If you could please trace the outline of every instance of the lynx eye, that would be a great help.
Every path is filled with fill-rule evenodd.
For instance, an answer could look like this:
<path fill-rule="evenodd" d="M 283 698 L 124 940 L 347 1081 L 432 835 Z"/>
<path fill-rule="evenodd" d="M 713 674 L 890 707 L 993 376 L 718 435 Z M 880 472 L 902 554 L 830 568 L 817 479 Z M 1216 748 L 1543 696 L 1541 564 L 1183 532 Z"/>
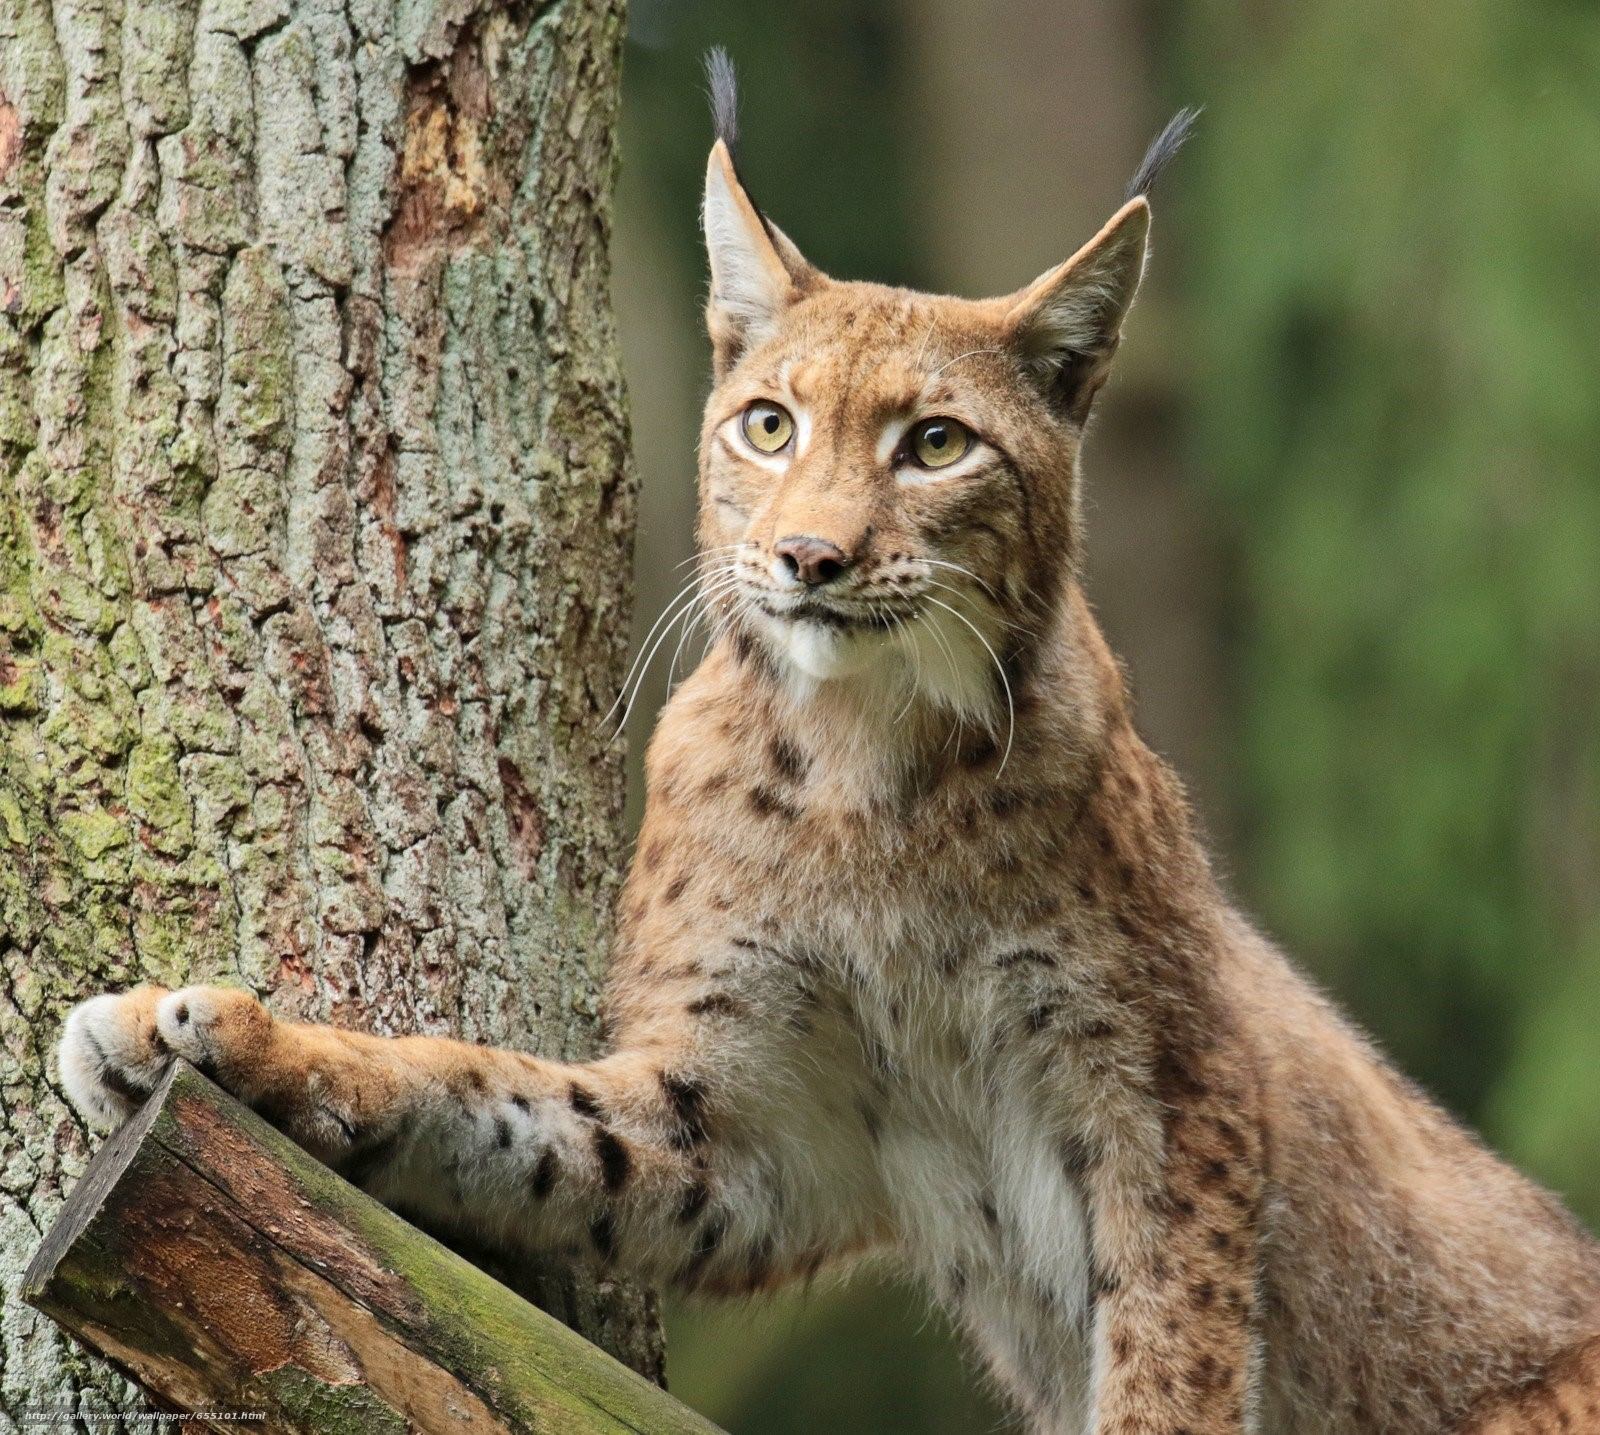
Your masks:
<path fill-rule="evenodd" d="M 962 424 L 950 418 L 932 418 L 918 422 L 909 435 L 908 450 L 918 465 L 930 469 L 948 467 L 966 454 L 971 444 L 971 434 Z"/>
<path fill-rule="evenodd" d="M 749 443 L 761 453 L 777 453 L 787 446 L 794 432 L 794 422 L 787 410 L 776 404 L 766 401 L 756 401 L 745 409 L 742 418 L 742 432 Z"/>

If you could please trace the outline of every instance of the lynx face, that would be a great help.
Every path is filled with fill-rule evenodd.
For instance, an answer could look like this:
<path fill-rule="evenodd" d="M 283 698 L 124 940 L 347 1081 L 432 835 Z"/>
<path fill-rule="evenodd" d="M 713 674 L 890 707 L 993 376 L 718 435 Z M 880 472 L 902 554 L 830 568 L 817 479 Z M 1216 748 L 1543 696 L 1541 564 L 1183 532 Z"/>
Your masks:
<path fill-rule="evenodd" d="M 798 682 L 874 679 L 967 715 L 989 717 L 1003 689 L 1011 635 L 1040 631 L 1060 597 L 1076 548 L 1076 468 L 1083 420 L 1105 373 L 1143 265 L 1148 209 L 1133 199 L 1080 254 L 1015 295 L 977 302 L 828 279 L 754 209 L 720 140 L 711 153 L 704 208 L 713 283 L 708 313 L 717 376 L 702 431 L 700 539 L 709 600 L 725 623 L 751 636 Z"/>

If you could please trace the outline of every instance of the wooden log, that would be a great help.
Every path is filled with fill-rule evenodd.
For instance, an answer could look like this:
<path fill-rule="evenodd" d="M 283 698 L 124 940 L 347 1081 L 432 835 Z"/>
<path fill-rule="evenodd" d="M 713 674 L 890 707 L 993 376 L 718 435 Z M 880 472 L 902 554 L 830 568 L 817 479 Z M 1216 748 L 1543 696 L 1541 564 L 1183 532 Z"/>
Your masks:
<path fill-rule="evenodd" d="M 187 1412 L 260 1411 L 265 1420 L 242 1427 L 323 1435 L 402 1435 L 403 1431 L 709 1434 L 714 1426 L 326 1168 L 185 1063 L 178 1062 L 146 1104 L 97 1154 L 25 1273 L 23 1297 L 144 1386 L 162 1408 Z"/>

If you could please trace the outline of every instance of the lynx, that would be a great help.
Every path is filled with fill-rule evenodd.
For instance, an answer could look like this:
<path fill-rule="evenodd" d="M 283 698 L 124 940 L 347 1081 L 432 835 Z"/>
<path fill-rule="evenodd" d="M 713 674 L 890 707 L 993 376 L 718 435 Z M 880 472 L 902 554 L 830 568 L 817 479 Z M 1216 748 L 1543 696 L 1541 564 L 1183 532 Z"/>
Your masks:
<path fill-rule="evenodd" d="M 897 1255 L 960 1325 L 1032 1430 L 1110 1435 L 1355 1435 L 1600 1430 L 1600 1251 L 1556 1201 L 1500 1162 L 1395 1071 L 1230 905 L 1209 868 L 1177 780 L 1136 734 L 1127 691 L 1080 586 L 1079 447 L 1145 266 L 1150 182 L 1188 127 L 1183 115 L 1153 145 L 1122 206 L 1078 253 L 1015 294 L 972 302 L 826 277 L 754 206 L 736 170 L 733 77 L 720 59 L 711 66 L 717 130 L 703 196 L 714 378 L 700 444 L 700 593 L 716 628 L 705 657 L 664 708 L 648 754 L 648 804 L 607 987 L 608 1055 L 580 1065 L 427 1037 L 384 1038 L 276 1020 L 251 993 L 210 987 L 97 995 L 71 1013 L 59 1054 L 66 1090 L 95 1125 L 116 1124 L 181 1054 L 366 1190 L 432 1224 L 514 1247 L 554 1251 L 694 1292 L 753 1293 L 875 1251 Z"/>

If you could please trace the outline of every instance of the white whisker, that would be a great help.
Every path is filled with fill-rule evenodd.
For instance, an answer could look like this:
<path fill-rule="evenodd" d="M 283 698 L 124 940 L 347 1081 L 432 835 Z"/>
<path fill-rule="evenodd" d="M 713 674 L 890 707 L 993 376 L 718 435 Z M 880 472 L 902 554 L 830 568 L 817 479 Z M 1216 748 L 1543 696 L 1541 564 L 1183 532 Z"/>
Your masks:
<path fill-rule="evenodd" d="M 740 580 L 731 570 L 722 570 L 713 575 L 710 581 L 695 578 L 685 601 L 677 605 L 677 610 L 664 625 L 660 618 L 650 632 L 661 631 L 646 650 L 642 644 L 640 657 L 635 661 L 618 702 L 626 695 L 627 701 L 614 733 L 613 741 L 623 733 L 654 657 L 677 624 L 690 618 L 700 602 L 735 587 Z"/>
<path fill-rule="evenodd" d="M 999 347 L 992 346 L 972 350 L 959 354 L 944 363 L 930 375 L 929 382 L 938 377 L 949 367 L 955 363 L 970 357 L 1003 352 Z"/>
<path fill-rule="evenodd" d="M 932 567 L 945 568 L 969 579 L 982 588 L 991 599 L 998 604 L 1000 600 L 992 587 L 969 569 L 949 561 L 925 557 L 920 557 L 917 561 Z"/>
<path fill-rule="evenodd" d="M 950 613 L 969 628 L 991 658 L 1000 677 L 1006 697 L 1008 712 L 1008 733 L 1005 751 L 995 777 L 1004 771 L 1013 744 L 1015 728 L 1015 713 L 1013 697 L 1003 666 L 993 648 L 977 627 L 956 610 L 939 599 L 928 595 L 926 600 Z"/>
<path fill-rule="evenodd" d="M 757 545 L 747 539 L 735 543 L 698 550 L 687 558 L 673 566 L 675 570 L 704 559 L 714 554 L 732 552 Z"/>
<path fill-rule="evenodd" d="M 952 585 L 933 578 L 924 579 L 930 586 L 935 587 L 947 592 L 964 601 L 974 601 L 971 594 Z M 1018 632 L 1023 633 L 1028 632 L 1023 627 L 1000 614 L 995 614 L 997 620 L 1004 626 Z"/>
<path fill-rule="evenodd" d="M 667 687 L 669 695 L 673 689 L 678 661 L 689 637 L 697 625 L 705 621 L 708 612 L 711 599 L 727 591 L 739 581 L 736 575 L 730 570 L 720 576 L 724 579 L 720 587 L 709 586 L 697 595 L 691 606 L 693 610 L 690 620 L 683 624 L 678 644 L 674 652 L 667 676 Z"/>
<path fill-rule="evenodd" d="M 922 681 L 922 669 L 919 646 L 914 626 L 899 615 L 895 615 L 894 620 L 898 629 L 910 643 L 914 666 L 913 678 L 908 690 L 906 701 L 893 721 L 898 725 L 905 718 L 921 689 Z"/>
<path fill-rule="evenodd" d="M 639 649 L 625 676 L 616 700 L 602 717 L 602 723 L 608 722 L 623 700 L 633 680 L 643 653 L 662 624 L 667 621 L 677 606 L 686 600 L 692 603 L 694 590 L 701 580 L 700 575 L 695 575 L 669 600 L 641 642 Z"/>
<path fill-rule="evenodd" d="M 960 666 L 948 641 L 937 625 L 929 624 L 928 629 L 947 666 L 950 679 L 953 683 L 959 679 Z M 951 736 L 941 748 L 941 752 L 948 749 L 952 740 L 959 744 L 960 736 L 964 731 L 964 721 L 961 714 L 961 707 L 957 704 L 954 708 L 956 720 L 951 729 Z"/>

